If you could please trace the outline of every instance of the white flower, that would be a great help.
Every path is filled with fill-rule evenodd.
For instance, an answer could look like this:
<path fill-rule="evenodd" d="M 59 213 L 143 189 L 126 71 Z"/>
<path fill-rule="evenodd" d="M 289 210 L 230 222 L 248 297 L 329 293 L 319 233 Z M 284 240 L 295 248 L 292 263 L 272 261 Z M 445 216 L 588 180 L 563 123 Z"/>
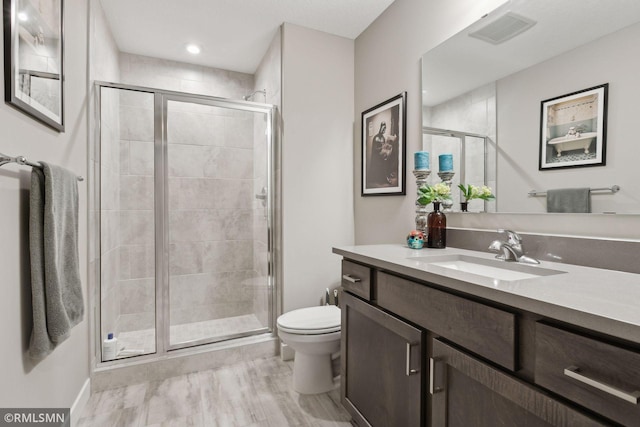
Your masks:
<path fill-rule="evenodd" d="M 481 189 L 481 191 L 480 195 L 483 196 L 488 197 L 492 195 L 492 189 L 489 187 L 485 185 L 483 185 Z"/>
<path fill-rule="evenodd" d="M 450 195 L 450 188 L 447 184 L 443 183 L 438 183 L 433 186 L 434 191 L 439 199 L 439 197 L 445 197 Z"/>

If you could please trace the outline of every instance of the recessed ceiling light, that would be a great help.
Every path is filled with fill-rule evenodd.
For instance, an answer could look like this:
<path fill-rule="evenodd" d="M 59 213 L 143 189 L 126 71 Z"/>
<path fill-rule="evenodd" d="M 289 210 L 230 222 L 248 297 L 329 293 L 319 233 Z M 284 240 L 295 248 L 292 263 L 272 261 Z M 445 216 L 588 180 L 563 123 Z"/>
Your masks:
<path fill-rule="evenodd" d="M 193 44 L 189 44 L 186 46 L 186 50 L 190 53 L 196 55 L 194 54 L 198 54 L 201 52 L 201 48 L 197 45 Z"/>
<path fill-rule="evenodd" d="M 20 21 L 24 22 L 28 20 L 28 14 L 25 12 L 19 12 L 17 16 Z"/>

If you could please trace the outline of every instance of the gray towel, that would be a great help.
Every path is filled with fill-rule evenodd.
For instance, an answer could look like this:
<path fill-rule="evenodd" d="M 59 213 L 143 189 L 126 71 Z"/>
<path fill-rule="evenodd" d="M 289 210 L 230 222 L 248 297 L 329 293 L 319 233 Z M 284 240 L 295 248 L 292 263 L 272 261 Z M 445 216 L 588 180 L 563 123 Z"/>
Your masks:
<path fill-rule="evenodd" d="M 77 177 L 63 168 L 41 162 L 44 169 L 33 168 L 31 179 L 29 232 L 30 246 L 33 327 L 29 349 L 29 356 L 34 359 L 42 359 L 70 335 L 70 329 L 82 320 L 84 307 L 79 270 L 78 241 L 78 200 Z"/>
<path fill-rule="evenodd" d="M 562 213 L 591 213 L 591 194 L 589 188 L 565 188 L 563 189 L 553 189 L 547 191 L 547 212 Z"/>

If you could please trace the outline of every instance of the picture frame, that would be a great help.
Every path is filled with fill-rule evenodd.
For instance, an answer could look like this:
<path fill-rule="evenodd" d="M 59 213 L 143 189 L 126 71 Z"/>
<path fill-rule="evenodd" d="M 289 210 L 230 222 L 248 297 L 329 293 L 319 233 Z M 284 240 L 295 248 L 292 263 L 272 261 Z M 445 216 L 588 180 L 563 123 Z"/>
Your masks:
<path fill-rule="evenodd" d="M 602 166 L 606 165 L 606 152 L 608 83 L 541 101 L 541 128 L 539 154 L 539 171 L 554 169 L 582 167 Z"/>
<path fill-rule="evenodd" d="M 406 101 L 407 93 L 403 92 L 367 110 L 362 113 L 362 125 L 361 164 L 362 168 L 361 181 L 361 196 L 375 196 L 406 195 Z"/>
<path fill-rule="evenodd" d="M 59 132 L 64 132 L 64 34 L 63 15 L 64 9 L 63 0 L 49 0 L 40 2 L 37 7 L 30 0 L 3 0 L 5 102 L 42 123 Z"/>

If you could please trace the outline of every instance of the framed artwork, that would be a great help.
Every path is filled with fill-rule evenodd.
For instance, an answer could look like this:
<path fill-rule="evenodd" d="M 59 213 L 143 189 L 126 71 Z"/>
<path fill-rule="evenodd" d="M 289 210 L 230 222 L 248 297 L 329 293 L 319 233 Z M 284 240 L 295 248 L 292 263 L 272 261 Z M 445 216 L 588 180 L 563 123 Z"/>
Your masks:
<path fill-rule="evenodd" d="M 64 84 L 63 63 L 63 0 L 51 0 L 36 2 L 28 0 L 3 0 L 5 102 L 59 132 L 64 132 L 64 116 L 63 88 Z"/>
<path fill-rule="evenodd" d="M 608 83 L 546 100 L 541 102 L 541 130 L 539 164 L 539 170 L 575 167 L 604 166 L 606 162 L 606 139 Z"/>
<path fill-rule="evenodd" d="M 406 91 L 367 110 L 362 113 L 362 196 L 395 195 L 406 195 L 406 175 L 405 171 L 406 161 Z"/>

